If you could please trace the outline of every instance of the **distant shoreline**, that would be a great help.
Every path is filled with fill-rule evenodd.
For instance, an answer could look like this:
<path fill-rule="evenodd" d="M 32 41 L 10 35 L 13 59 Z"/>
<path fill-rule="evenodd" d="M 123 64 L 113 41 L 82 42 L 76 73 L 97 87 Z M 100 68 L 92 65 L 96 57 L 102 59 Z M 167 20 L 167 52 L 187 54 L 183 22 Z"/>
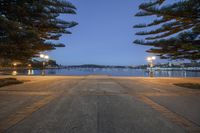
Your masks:
<path fill-rule="evenodd" d="M 115 66 L 107 67 L 109 66 L 103 67 L 93 67 L 89 66 L 91 67 L 81 66 L 63 66 L 61 67 L 45 67 L 45 70 L 56 69 L 129 69 L 142 70 L 151 71 L 149 70 L 158 71 L 194 71 L 198 72 L 200 71 L 200 67 L 181 67 L 183 68 L 175 67 L 168 67 L 162 68 L 158 67 L 148 68 L 150 67 L 146 68 L 138 68 L 134 67 L 120 66 Z M 41 70 L 44 68 L 36 68 L 20 67 L 14 67 L 16 68 L 10 67 L 2 67 L 1 66 L 0 71 L 6 71 L 21 70 L 21 71 L 26 70 Z"/>

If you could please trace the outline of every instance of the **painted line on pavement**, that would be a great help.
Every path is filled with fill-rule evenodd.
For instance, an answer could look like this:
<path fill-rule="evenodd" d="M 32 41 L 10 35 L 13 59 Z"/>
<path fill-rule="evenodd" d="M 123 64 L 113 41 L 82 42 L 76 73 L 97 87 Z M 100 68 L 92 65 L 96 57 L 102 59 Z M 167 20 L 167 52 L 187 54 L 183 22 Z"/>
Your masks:
<path fill-rule="evenodd" d="M 16 112 L 16 113 L 9 116 L 5 119 L 2 121 L 0 121 L 0 132 L 4 132 L 7 129 L 11 127 L 24 119 L 28 116 L 50 102 L 51 101 L 57 97 L 57 95 L 50 95 L 52 96 L 48 96 L 44 98 L 43 99 L 36 102 L 31 105 L 26 107 L 23 109 Z"/>
<path fill-rule="evenodd" d="M 180 126 L 185 129 L 190 133 L 200 133 L 200 129 L 199 125 L 197 125 L 194 123 L 188 120 L 182 116 L 171 111 L 163 106 L 160 105 L 152 100 L 148 98 L 146 94 L 149 94 L 147 93 L 134 93 L 136 92 L 131 93 L 132 89 L 133 88 L 128 87 L 125 85 L 116 80 L 113 79 L 113 81 L 117 83 L 117 84 L 123 88 L 124 88 L 128 89 L 132 96 L 136 97 L 139 100 L 144 103 L 148 105 L 153 109 L 157 111 L 163 116 L 172 122 Z M 159 94 L 159 95 L 162 93 L 155 93 L 154 95 Z M 150 93 L 152 96 L 153 94 L 154 93 Z M 186 94 L 185 92 L 184 94 Z"/>
<path fill-rule="evenodd" d="M 49 103 L 53 100 L 55 99 L 64 93 L 65 91 L 64 92 L 60 92 L 53 95 L 49 95 L 44 97 L 43 99 L 38 101 L 34 103 L 29 106 L 26 107 L 21 110 L 17 111 L 16 113 L 12 114 L 6 118 L 4 120 L 0 121 L 0 133 L 2 133 L 6 131 L 8 129 L 15 125 L 29 116 L 35 112 Z M 85 78 L 83 78 L 78 82 L 77 82 L 71 87 L 68 89 L 72 89 L 77 86 L 81 83 L 81 81 L 85 80 Z"/>
<path fill-rule="evenodd" d="M 160 105 L 156 103 L 147 97 L 142 95 L 137 95 L 136 97 L 140 100 L 148 105 L 152 108 L 160 113 L 160 114 L 174 123 L 175 123 L 189 131 L 191 133 L 199 133 L 200 131 L 200 127 L 194 123 L 192 123 L 192 122 L 177 114 L 169 110 L 163 106 Z"/>
<path fill-rule="evenodd" d="M 8 90 L 9 91 L 5 90 L 6 91 L 2 90 L 4 91 L 0 90 L 0 95 L 28 95 L 35 96 L 33 95 L 40 96 L 44 96 L 51 95 L 54 93 L 52 92 L 30 92 L 26 91 L 26 92 L 19 90 L 21 91 L 16 91 L 10 90 L 12 91 Z"/>

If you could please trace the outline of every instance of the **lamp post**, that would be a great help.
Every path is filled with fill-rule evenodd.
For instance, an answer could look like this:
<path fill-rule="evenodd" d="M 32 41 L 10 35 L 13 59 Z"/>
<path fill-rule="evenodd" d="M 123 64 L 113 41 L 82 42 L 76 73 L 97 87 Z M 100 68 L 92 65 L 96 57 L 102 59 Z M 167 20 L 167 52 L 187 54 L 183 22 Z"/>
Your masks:
<path fill-rule="evenodd" d="M 49 60 L 49 56 L 44 54 L 40 54 L 40 58 L 43 59 L 42 65 L 43 63 L 42 75 L 45 75 L 45 65 L 46 63 L 44 62 Z"/>
<path fill-rule="evenodd" d="M 153 68 L 154 64 L 153 61 L 157 59 L 156 58 L 155 56 L 150 56 L 152 57 L 147 57 L 147 61 L 149 62 L 150 66 L 150 68 Z"/>
<path fill-rule="evenodd" d="M 16 69 L 17 63 L 13 63 L 13 68 L 12 75 L 17 75 L 17 70 Z"/>
<path fill-rule="evenodd" d="M 17 65 L 17 63 L 13 63 L 14 68 L 14 70 Z"/>
<path fill-rule="evenodd" d="M 154 60 L 156 60 L 156 57 L 154 56 L 149 56 L 151 57 L 147 57 L 147 60 L 150 66 L 150 77 L 153 77 L 153 72 Z"/>
<path fill-rule="evenodd" d="M 32 69 L 32 65 L 30 64 L 28 64 L 28 75 L 33 75 L 34 74 Z"/>

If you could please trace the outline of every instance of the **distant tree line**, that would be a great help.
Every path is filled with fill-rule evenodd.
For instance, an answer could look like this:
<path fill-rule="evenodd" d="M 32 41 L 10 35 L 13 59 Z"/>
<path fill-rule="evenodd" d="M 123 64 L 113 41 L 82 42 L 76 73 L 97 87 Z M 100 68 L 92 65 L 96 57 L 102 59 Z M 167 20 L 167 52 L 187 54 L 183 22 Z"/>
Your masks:
<path fill-rule="evenodd" d="M 4 59 L 13 61 L 18 60 L 16 61 L 26 62 L 30 60 L 31 58 L 36 57 L 39 53 L 44 51 L 53 50 L 57 47 L 63 47 L 66 45 L 59 43 L 55 43 L 51 40 L 58 40 L 64 34 L 72 34 L 68 29 L 77 25 L 77 23 L 73 21 L 68 21 L 58 18 L 60 14 L 66 15 L 67 14 L 76 14 L 76 7 L 69 2 L 61 0 L 0 0 L 0 59 Z"/>
<path fill-rule="evenodd" d="M 157 64 L 154 65 L 154 67 L 167 68 L 182 68 L 185 67 L 183 68 L 194 67 L 200 67 L 200 63 L 196 62 L 188 63 L 172 63 L 174 62 L 171 63 Z M 146 69 L 150 66 L 148 65 L 138 65 L 140 66 L 136 66 L 133 68 L 138 69 Z"/>
<path fill-rule="evenodd" d="M 82 65 L 78 65 L 64 66 L 67 68 L 133 68 L 130 66 L 125 66 L 111 65 L 103 65 L 89 64 L 86 64 Z"/>
<path fill-rule="evenodd" d="M 177 2 L 173 2 L 170 4 L 165 4 L 166 0 L 151 0 L 150 2 L 142 3 L 139 7 L 140 11 L 134 16 L 142 17 L 151 16 L 158 17 L 153 22 L 149 23 L 145 23 L 139 24 L 134 26 L 134 28 L 143 28 L 145 29 L 153 26 L 152 30 L 146 31 L 144 30 L 136 33 L 136 35 L 145 36 L 145 40 L 135 40 L 134 43 L 143 45 L 152 47 L 146 52 L 154 53 L 164 59 L 173 59 L 171 60 L 179 59 L 200 60 L 200 0 L 181 0 Z"/>

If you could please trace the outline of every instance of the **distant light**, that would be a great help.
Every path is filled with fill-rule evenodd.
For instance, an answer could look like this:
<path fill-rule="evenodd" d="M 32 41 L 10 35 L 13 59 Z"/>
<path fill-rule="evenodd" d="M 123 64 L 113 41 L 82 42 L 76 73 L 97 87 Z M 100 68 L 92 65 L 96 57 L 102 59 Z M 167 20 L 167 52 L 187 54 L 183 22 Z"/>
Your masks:
<path fill-rule="evenodd" d="M 155 60 L 157 58 L 154 56 L 152 56 L 152 59 Z"/>
<path fill-rule="evenodd" d="M 151 61 L 156 60 L 156 57 L 154 56 L 150 56 L 152 57 L 147 57 L 147 61 Z"/>
<path fill-rule="evenodd" d="M 31 64 L 28 64 L 28 67 L 31 67 Z"/>
<path fill-rule="evenodd" d="M 147 61 L 151 61 L 153 59 L 151 57 L 147 57 Z"/>
<path fill-rule="evenodd" d="M 40 54 L 40 58 L 44 58 L 46 56 L 44 54 Z"/>
<path fill-rule="evenodd" d="M 44 56 L 45 59 L 49 59 L 49 56 L 47 55 Z"/>
<path fill-rule="evenodd" d="M 49 57 L 49 56 L 45 54 L 40 54 L 40 58 L 47 59 L 48 61 Z"/>
<path fill-rule="evenodd" d="M 17 71 L 13 71 L 12 74 L 13 75 L 17 75 L 18 74 Z"/>
<path fill-rule="evenodd" d="M 14 66 L 18 65 L 16 64 L 18 63 L 13 63 Z"/>

